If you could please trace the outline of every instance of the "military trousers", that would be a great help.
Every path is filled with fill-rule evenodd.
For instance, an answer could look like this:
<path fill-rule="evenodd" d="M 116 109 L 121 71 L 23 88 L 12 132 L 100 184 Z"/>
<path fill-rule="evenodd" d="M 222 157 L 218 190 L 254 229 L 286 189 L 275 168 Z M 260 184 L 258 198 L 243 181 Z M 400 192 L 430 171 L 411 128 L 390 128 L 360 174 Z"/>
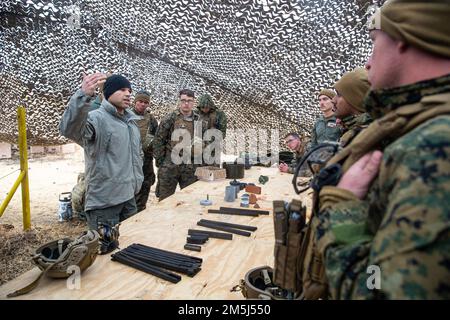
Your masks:
<path fill-rule="evenodd" d="M 159 201 L 160 201 L 174 194 L 177 186 L 179 184 L 181 189 L 185 188 L 198 180 L 195 175 L 195 171 L 198 165 L 190 164 L 185 164 L 175 165 L 170 161 L 166 161 L 159 167 L 158 174 L 158 191 Z"/>
<path fill-rule="evenodd" d="M 105 208 L 99 209 L 90 210 L 86 212 L 87 223 L 90 230 L 97 230 L 99 224 L 106 224 L 112 227 L 137 213 L 137 209 L 136 205 L 135 198 L 129 200 L 120 204 Z"/>
<path fill-rule="evenodd" d="M 78 218 L 78 219 L 86 221 L 86 216 L 84 211 L 85 201 L 85 194 L 86 190 L 85 181 L 85 173 L 79 173 L 77 181 L 77 183 L 73 188 L 71 192 L 71 200 L 73 213 L 74 217 Z"/>
<path fill-rule="evenodd" d="M 144 210 L 149 197 L 151 187 L 154 183 L 156 178 L 154 171 L 153 162 L 153 158 L 151 154 L 144 154 L 143 166 L 143 170 L 144 180 L 141 188 L 139 192 L 135 197 L 137 208 L 137 212 Z"/>

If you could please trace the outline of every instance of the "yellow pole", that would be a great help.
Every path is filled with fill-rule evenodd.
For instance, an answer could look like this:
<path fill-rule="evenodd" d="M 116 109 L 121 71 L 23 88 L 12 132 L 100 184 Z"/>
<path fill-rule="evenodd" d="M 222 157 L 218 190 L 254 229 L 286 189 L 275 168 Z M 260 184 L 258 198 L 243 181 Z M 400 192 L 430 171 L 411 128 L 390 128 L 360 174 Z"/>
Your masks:
<path fill-rule="evenodd" d="M 25 172 L 21 172 L 10 191 L 7 195 L 5 199 L 2 203 L 0 207 L 0 217 L 2 216 L 4 212 L 10 201 L 14 195 L 19 185 L 23 179 L 24 175 L 25 177 Z"/>
<path fill-rule="evenodd" d="M 23 224 L 23 229 L 27 230 L 31 228 L 30 207 L 29 185 L 28 176 L 28 159 L 27 150 L 26 127 L 26 114 L 24 106 L 19 106 L 18 111 L 19 137 L 20 166 L 21 172 L 24 173 L 21 185 L 22 195 Z"/>

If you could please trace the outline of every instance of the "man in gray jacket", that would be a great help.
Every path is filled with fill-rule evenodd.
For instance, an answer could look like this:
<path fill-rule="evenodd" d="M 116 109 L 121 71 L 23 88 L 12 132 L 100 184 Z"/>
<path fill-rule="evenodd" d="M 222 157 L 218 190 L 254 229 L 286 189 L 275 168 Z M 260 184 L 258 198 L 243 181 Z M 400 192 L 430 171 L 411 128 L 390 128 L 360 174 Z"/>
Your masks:
<path fill-rule="evenodd" d="M 84 77 L 81 88 L 71 98 L 61 120 L 60 131 L 62 135 L 74 141 L 84 148 L 85 158 L 86 186 L 85 211 L 89 228 L 95 230 L 101 225 L 113 226 L 133 215 L 137 212 L 135 196 L 139 191 L 143 182 L 142 161 L 143 156 L 141 147 L 139 130 L 135 122 L 139 118 L 127 109 L 130 104 L 131 86 L 129 81 L 121 75 L 113 75 L 107 78 L 104 74 L 98 73 Z M 104 82 L 103 94 L 104 98 L 99 108 L 92 111 L 90 107 L 96 88 Z"/>

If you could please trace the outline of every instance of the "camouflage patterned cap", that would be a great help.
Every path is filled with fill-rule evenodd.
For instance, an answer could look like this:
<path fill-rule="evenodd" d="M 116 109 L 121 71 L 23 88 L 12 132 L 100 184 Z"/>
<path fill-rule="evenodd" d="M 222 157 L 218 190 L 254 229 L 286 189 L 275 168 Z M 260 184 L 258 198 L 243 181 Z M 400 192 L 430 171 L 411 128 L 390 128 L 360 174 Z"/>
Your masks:
<path fill-rule="evenodd" d="M 361 112 L 365 112 L 364 105 L 363 106 L 364 99 L 370 89 L 370 84 L 368 81 L 368 73 L 366 69 L 362 68 L 356 68 L 355 70 L 346 73 L 336 82 L 334 86 L 338 93 L 352 106 L 356 109 Z"/>
<path fill-rule="evenodd" d="M 389 34 L 392 38 L 406 42 L 412 46 L 433 54 L 448 58 L 450 58 L 450 24 L 448 20 L 450 16 L 450 5 L 449 0 L 393 0 L 385 3 L 372 17 L 369 22 L 369 30 L 381 30 Z"/>

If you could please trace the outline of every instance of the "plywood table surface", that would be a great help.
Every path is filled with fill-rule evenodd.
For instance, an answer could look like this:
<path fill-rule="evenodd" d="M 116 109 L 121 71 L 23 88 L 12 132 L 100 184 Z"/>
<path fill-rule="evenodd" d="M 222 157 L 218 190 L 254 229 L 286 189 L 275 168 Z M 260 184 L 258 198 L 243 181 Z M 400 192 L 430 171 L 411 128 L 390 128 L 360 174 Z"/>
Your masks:
<path fill-rule="evenodd" d="M 37 288 L 30 293 L 15 299 L 201 299 L 243 299 L 242 293 L 230 291 L 244 276 L 246 272 L 254 267 L 273 264 L 274 232 L 273 227 L 272 200 L 290 200 L 296 196 L 291 183 L 292 175 L 281 173 L 275 168 L 253 167 L 245 172 L 245 176 L 240 182 L 254 183 L 263 189 L 258 202 L 262 209 L 269 210 L 270 214 L 257 217 L 212 214 L 206 213 L 209 208 L 217 209 L 221 206 L 240 207 L 240 198 L 231 203 L 224 201 L 225 188 L 231 180 L 209 182 L 199 181 L 154 205 L 148 205 L 147 209 L 123 222 L 120 228 L 120 247 L 124 248 L 133 243 L 137 243 L 203 258 L 202 270 L 192 278 L 182 274 L 182 281 L 174 284 L 110 260 L 110 255 L 98 256 L 94 264 L 82 273 L 80 289 L 69 289 L 66 280 L 43 278 Z M 199 219 L 216 220 L 240 224 L 252 225 L 258 228 L 250 237 L 233 235 L 233 240 L 211 239 L 203 246 L 201 252 L 184 250 L 188 228 L 211 230 L 195 225 Z M 5 299 L 7 294 L 30 283 L 40 272 L 35 268 L 0 287 L 0 299 Z M 207 194 L 213 202 L 213 206 L 207 207 L 199 205 L 200 200 L 205 199 Z M 258 177 L 263 174 L 269 176 L 269 181 L 264 185 L 259 184 Z M 309 209 L 311 202 L 307 193 L 301 197 Z M 245 192 L 241 191 L 239 196 Z"/>

